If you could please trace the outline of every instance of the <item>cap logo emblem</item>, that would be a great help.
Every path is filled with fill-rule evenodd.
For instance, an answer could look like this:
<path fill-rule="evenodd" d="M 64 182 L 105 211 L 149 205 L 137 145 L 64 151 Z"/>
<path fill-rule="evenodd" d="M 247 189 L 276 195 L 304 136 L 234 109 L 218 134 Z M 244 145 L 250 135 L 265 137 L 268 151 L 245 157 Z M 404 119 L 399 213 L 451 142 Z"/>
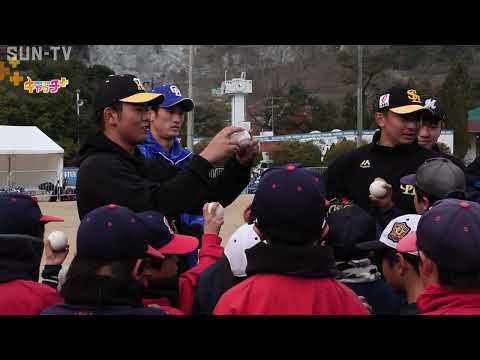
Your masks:
<path fill-rule="evenodd" d="M 432 110 L 436 109 L 436 100 L 434 99 L 427 99 L 425 102 L 425 107 L 429 109 L 433 109 Z"/>
<path fill-rule="evenodd" d="M 408 185 L 400 184 L 400 189 L 402 190 L 402 194 L 406 195 L 415 196 L 415 189 L 414 185 Z"/>
<path fill-rule="evenodd" d="M 182 95 L 180 91 L 177 86 L 173 85 L 170 86 L 170 91 L 176 95 L 177 97 L 181 97 Z"/>
<path fill-rule="evenodd" d="M 136 84 L 139 91 L 145 91 L 144 87 L 140 80 L 137 78 L 133 78 L 134 83 Z"/>
<path fill-rule="evenodd" d="M 395 223 L 394 224 L 391 231 L 390 232 L 387 237 L 391 240 L 395 242 L 398 242 L 404 237 L 411 231 L 411 229 L 407 224 L 406 222 L 397 223 L 399 222 Z"/>
<path fill-rule="evenodd" d="M 407 91 L 408 98 L 414 103 L 418 103 L 422 104 L 420 95 L 418 95 L 415 89 L 411 89 Z"/>
<path fill-rule="evenodd" d="M 381 96 L 379 100 L 379 109 L 390 106 L 389 105 L 389 98 L 390 94 L 385 94 Z"/>

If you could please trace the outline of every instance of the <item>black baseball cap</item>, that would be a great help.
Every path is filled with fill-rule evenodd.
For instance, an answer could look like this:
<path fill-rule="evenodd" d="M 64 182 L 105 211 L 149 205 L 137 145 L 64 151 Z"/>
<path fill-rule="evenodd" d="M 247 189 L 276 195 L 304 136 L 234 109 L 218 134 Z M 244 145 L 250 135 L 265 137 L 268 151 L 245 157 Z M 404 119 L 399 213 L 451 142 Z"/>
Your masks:
<path fill-rule="evenodd" d="M 127 74 L 122 75 L 111 75 L 102 83 L 97 91 L 94 102 L 94 107 L 97 112 L 117 102 L 134 103 L 162 103 L 165 97 L 162 93 L 156 93 L 146 92 L 140 79 L 133 75 Z"/>
<path fill-rule="evenodd" d="M 392 87 L 380 96 L 377 105 L 377 112 L 391 111 L 392 112 L 400 115 L 409 114 L 414 112 L 427 110 L 423 103 L 422 99 L 415 89 L 404 87 Z"/>
<path fill-rule="evenodd" d="M 429 109 L 432 113 L 434 122 L 435 121 L 445 121 L 446 119 L 446 114 L 438 98 L 430 96 L 431 97 L 425 97 L 424 100 L 424 106 Z"/>
<path fill-rule="evenodd" d="M 441 199 L 445 198 L 456 192 L 466 192 L 466 178 L 464 172 L 450 160 L 445 158 L 438 157 L 436 158 L 427 159 L 417 170 L 416 174 L 412 174 L 401 178 L 400 182 L 405 185 L 414 185 L 416 186 L 426 193 Z"/>

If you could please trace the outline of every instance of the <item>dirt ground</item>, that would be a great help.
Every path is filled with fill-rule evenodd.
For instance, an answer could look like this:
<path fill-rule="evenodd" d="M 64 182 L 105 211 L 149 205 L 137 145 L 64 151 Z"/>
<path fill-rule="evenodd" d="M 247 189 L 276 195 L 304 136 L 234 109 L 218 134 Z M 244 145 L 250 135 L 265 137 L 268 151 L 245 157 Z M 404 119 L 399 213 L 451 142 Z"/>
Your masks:
<path fill-rule="evenodd" d="M 69 264 L 74 256 L 76 251 L 76 233 L 80 222 L 77 211 L 76 202 L 40 202 L 39 204 L 43 213 L 56 216 L 60 216 L 64 218 L 65 222 L 50 222 L 46 227 L 45 236 L 56 230 L 62 231 L 66 233 L 69 240 L 70 250 L 67 258 L 64 264 Z M 232 204 L 225 209 L 225 221 L 220 234 L 223 240 L 222 245 L 225 245 L 231 235 L 238 227 L 244 223 L 243 218 L 243 211 L 252 201 L 254 195 L 241 195 Z"/>

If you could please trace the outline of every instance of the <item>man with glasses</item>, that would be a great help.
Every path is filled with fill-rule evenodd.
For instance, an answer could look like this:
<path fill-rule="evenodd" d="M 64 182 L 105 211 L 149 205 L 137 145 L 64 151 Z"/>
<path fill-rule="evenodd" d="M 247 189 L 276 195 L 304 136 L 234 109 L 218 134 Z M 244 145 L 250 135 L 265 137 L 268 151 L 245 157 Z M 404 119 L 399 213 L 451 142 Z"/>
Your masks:
<path fill-rule="evenodd" d="M 326 174 L 328 198 L 339 197 L 346 197 L 375 216 L 382 225 L 389 222 L 381 220 L 386 216 L 387 220 L 408 213 L 416 213 L 413 201 L 414 189 L 413 185 L 402 185 L 399 180 L 404 176 L 416 172 L 417 168 L 428 158 L 438 157 L 438 153 L 419 146 L 416 142 L 419 121 L 432 116 L 431 111 L 425 107 L 420 96 L 414 88 L 393 87 L 380 96 L 376 105 L 375 120 L 380 130 L 380 136 L 371 143 L 354 150 L 337 158 L 329 167 Z M 369 193 L 369 186 L 377 178 L 381 178 L 386 181 L 387 194 L 382 198 L 377 198 Z"/>

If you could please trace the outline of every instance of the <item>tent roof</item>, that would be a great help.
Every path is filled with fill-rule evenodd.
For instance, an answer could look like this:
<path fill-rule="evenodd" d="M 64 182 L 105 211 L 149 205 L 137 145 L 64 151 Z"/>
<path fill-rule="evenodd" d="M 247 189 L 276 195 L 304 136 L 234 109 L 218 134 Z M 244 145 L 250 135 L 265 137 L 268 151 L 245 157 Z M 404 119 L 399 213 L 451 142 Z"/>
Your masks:
<path fill-rule="evenodd" d="M 60 154 L 64 153 L 64 150 L 39 129 L 37 126 L 6 126 L 0 125 L 0 154 Z"/>

